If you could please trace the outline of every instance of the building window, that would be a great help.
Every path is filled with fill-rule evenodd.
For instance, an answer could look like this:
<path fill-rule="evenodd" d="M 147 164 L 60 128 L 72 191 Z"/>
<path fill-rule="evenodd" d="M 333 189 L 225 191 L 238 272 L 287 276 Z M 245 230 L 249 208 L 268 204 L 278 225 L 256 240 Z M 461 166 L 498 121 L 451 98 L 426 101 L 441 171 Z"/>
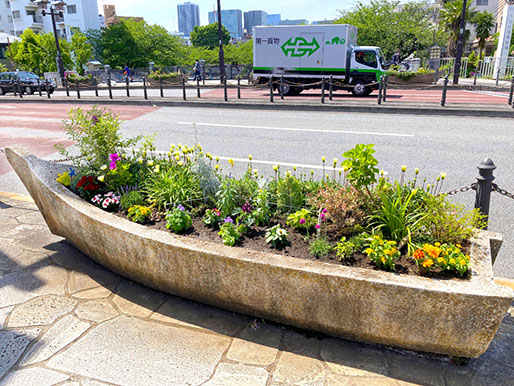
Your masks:
<path fill-rule="evenodd" d="M 16 11 L 12 11 L 12 18 L 15 19 L 19 19 L 21 18 L 20 11 L 18 10 L 14 10 Z"/>
<path fill-rule="evenodd" d="M 479 6 L 488 6 L 488 0 L 476 0 L 476 5 Z"/>
<path fill-rule="evenodd" d="M 26 14 L 29 16 L 34 16 L 36 15 L 35 11 L 31 10 L 26 10 Z"/>
<path fill-rule="evenodd" d="M 67 13 L 70 14 L 75 14 L 77 13 L 76 9 L 76 5 L 68 5 L 67 8 Z"/>
<path fill-rule="evenodd" d="M 10 1 L 5 1 L 5 6 L 8 10 L 10 7 Z"/>
<path fill-rule="evenodd" d="M 13 22 L 13 19 L 11 15 L 8 15 L 8 22 L 11 23 Z"/>
<path fill-rule="evenodd" d="M 5 59 L 6 57 L 6 48 L 4 47 L 0 47 L 0 59 Z"/>

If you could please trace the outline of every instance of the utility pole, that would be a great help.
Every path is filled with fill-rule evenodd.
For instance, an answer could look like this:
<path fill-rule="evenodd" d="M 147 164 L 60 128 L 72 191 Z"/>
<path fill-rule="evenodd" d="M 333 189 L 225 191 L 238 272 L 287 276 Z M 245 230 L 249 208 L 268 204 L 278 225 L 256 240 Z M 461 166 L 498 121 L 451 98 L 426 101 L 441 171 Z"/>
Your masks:
<path fill-rule="evenodd" d="M 56 20 L 54 20 L 58 17 L 63 18 L 63 11 L 66 4 L 64 1 L 54 1 L 51 3 L 50 12 L 46 11 L 47 6 L 49 2 L 48 0 L 37 0 L 33 2 L 38 5 L 38 6 L 41 11 L 42 16 L 50 15 L 52 23 L 53 30 L 57 53 L 56 62 L 58 71 L 62 82 L 64 78 L 64 67 L 61 53 L 60 49 L 58 33 L 57 34 Z"/>
<path fill-rule="evenodd" d="M 221 9 L 220 0 L 217 0 L 218 27 L 219 49 L 219 55 L 220 77 L 220 82 L 223 83 L 223 81 L 226 76 L 225 70 L 224 53 L 223 49 L 222 30 L 222 26 Z"/>
<path fill-rule="evenodd" d="M 460 72 L 461 64 L 461 59 L 463 51 L 463 39 L 465 28 L 465 24 L 467 4 L 467 0 L 463 0 L 463 6 L 460 26 L 459 37 L 458 36 L 456 55 L 454 69 L 453 84 L 456 85 L 458 84 Z"/>

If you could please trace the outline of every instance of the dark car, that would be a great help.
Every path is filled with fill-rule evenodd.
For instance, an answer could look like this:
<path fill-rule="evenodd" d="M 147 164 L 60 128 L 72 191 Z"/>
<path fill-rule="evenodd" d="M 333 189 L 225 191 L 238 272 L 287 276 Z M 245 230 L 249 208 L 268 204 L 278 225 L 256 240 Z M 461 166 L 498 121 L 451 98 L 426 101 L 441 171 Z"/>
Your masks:
<path fill-rule="evenodd" d="M 22 92 L 30 95 L 39 90 L 39 85 L 38 81 L 40 82 L 42 91 L 46 92 L 46 81 L 41 80 L 37 75 L 31 72 L 23 71 L 19 71 L 15 72 L 8 72 L 0 73 L 0 95 L 3 95 L 9 92 L 14 92 L 14 87 L 21 87 L 16 89 L 18 93 L 21 88 Z M 48 81 L 49 92 L 53 93 L 56 84 L 52 81 Z"/>

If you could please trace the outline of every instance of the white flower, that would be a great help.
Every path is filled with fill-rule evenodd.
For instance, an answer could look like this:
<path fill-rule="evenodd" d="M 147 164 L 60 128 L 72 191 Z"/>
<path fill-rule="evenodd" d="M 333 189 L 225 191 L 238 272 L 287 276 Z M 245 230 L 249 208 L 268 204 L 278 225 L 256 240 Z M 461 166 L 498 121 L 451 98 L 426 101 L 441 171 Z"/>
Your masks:
<path fill-rule="evenodd" d="M 105 176 L 103 175 L 100 176 L 96 178 L 101 182 L 103 182 L 105 178 Z"/>
<path fill-rule="evenodd" d="M 107 169 L 107 165 L 103 164 L 105 165 L 103 165 L 99 168 L 102 170 L 106 170 Z"/>
<path fill-rule="evenodd" d="M 148 163 L 149 166 L 153 166 L 154 162 L 153 160 L 149 160 Z"/>
<path fill-rule="evenodd" d="M 160 169 L 160 165 L 156 165 L 154 168 L 154 172 L 157 173 L 159 173 Z"/>

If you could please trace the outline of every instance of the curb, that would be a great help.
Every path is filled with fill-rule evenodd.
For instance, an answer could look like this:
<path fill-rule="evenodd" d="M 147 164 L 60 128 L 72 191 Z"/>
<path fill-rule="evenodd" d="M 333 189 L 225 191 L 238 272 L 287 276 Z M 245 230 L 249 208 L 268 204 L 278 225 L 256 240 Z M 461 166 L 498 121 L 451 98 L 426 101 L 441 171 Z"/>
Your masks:
<path fill-rule="evenodd" d="M 185 101 L 176 99 L 152 100 L 146 100 L 139 97 L 120 97 L 116 100 L 112 99 L 92 98 L 87 97 L 79 99 L 63 98 L 57 98 L 46 99 L 16 99 L 12 98 L 0 100 L 5 103 L 46 103 L 69 104 L 87 104 L 152 106 L 167 107 L 223 108 L 228 109 L 271 110 L 330 112 L 350 112 L 392 114 L 448 116 L 482 117 L 499 118 L 514 118 L 514 109 L 509 107 L 502 109 L 496 109 L 478 108 L 474 106 L 465 107 L 461 105 L 453 107 L 440 107 L 435 104 L 431 106 L 387 106 L 388 102 L 381 105 L 375 104 L 371 105 L 355 104 L 345 104 L 337 105 L 328 103 L 324 104 L 319 103 L 315 104 L 307 102 L 301 103 L 268 102 L 254 101 L 239 102 L 232 100 L 225 102 L 201 100 L 195 101 Z"/>

